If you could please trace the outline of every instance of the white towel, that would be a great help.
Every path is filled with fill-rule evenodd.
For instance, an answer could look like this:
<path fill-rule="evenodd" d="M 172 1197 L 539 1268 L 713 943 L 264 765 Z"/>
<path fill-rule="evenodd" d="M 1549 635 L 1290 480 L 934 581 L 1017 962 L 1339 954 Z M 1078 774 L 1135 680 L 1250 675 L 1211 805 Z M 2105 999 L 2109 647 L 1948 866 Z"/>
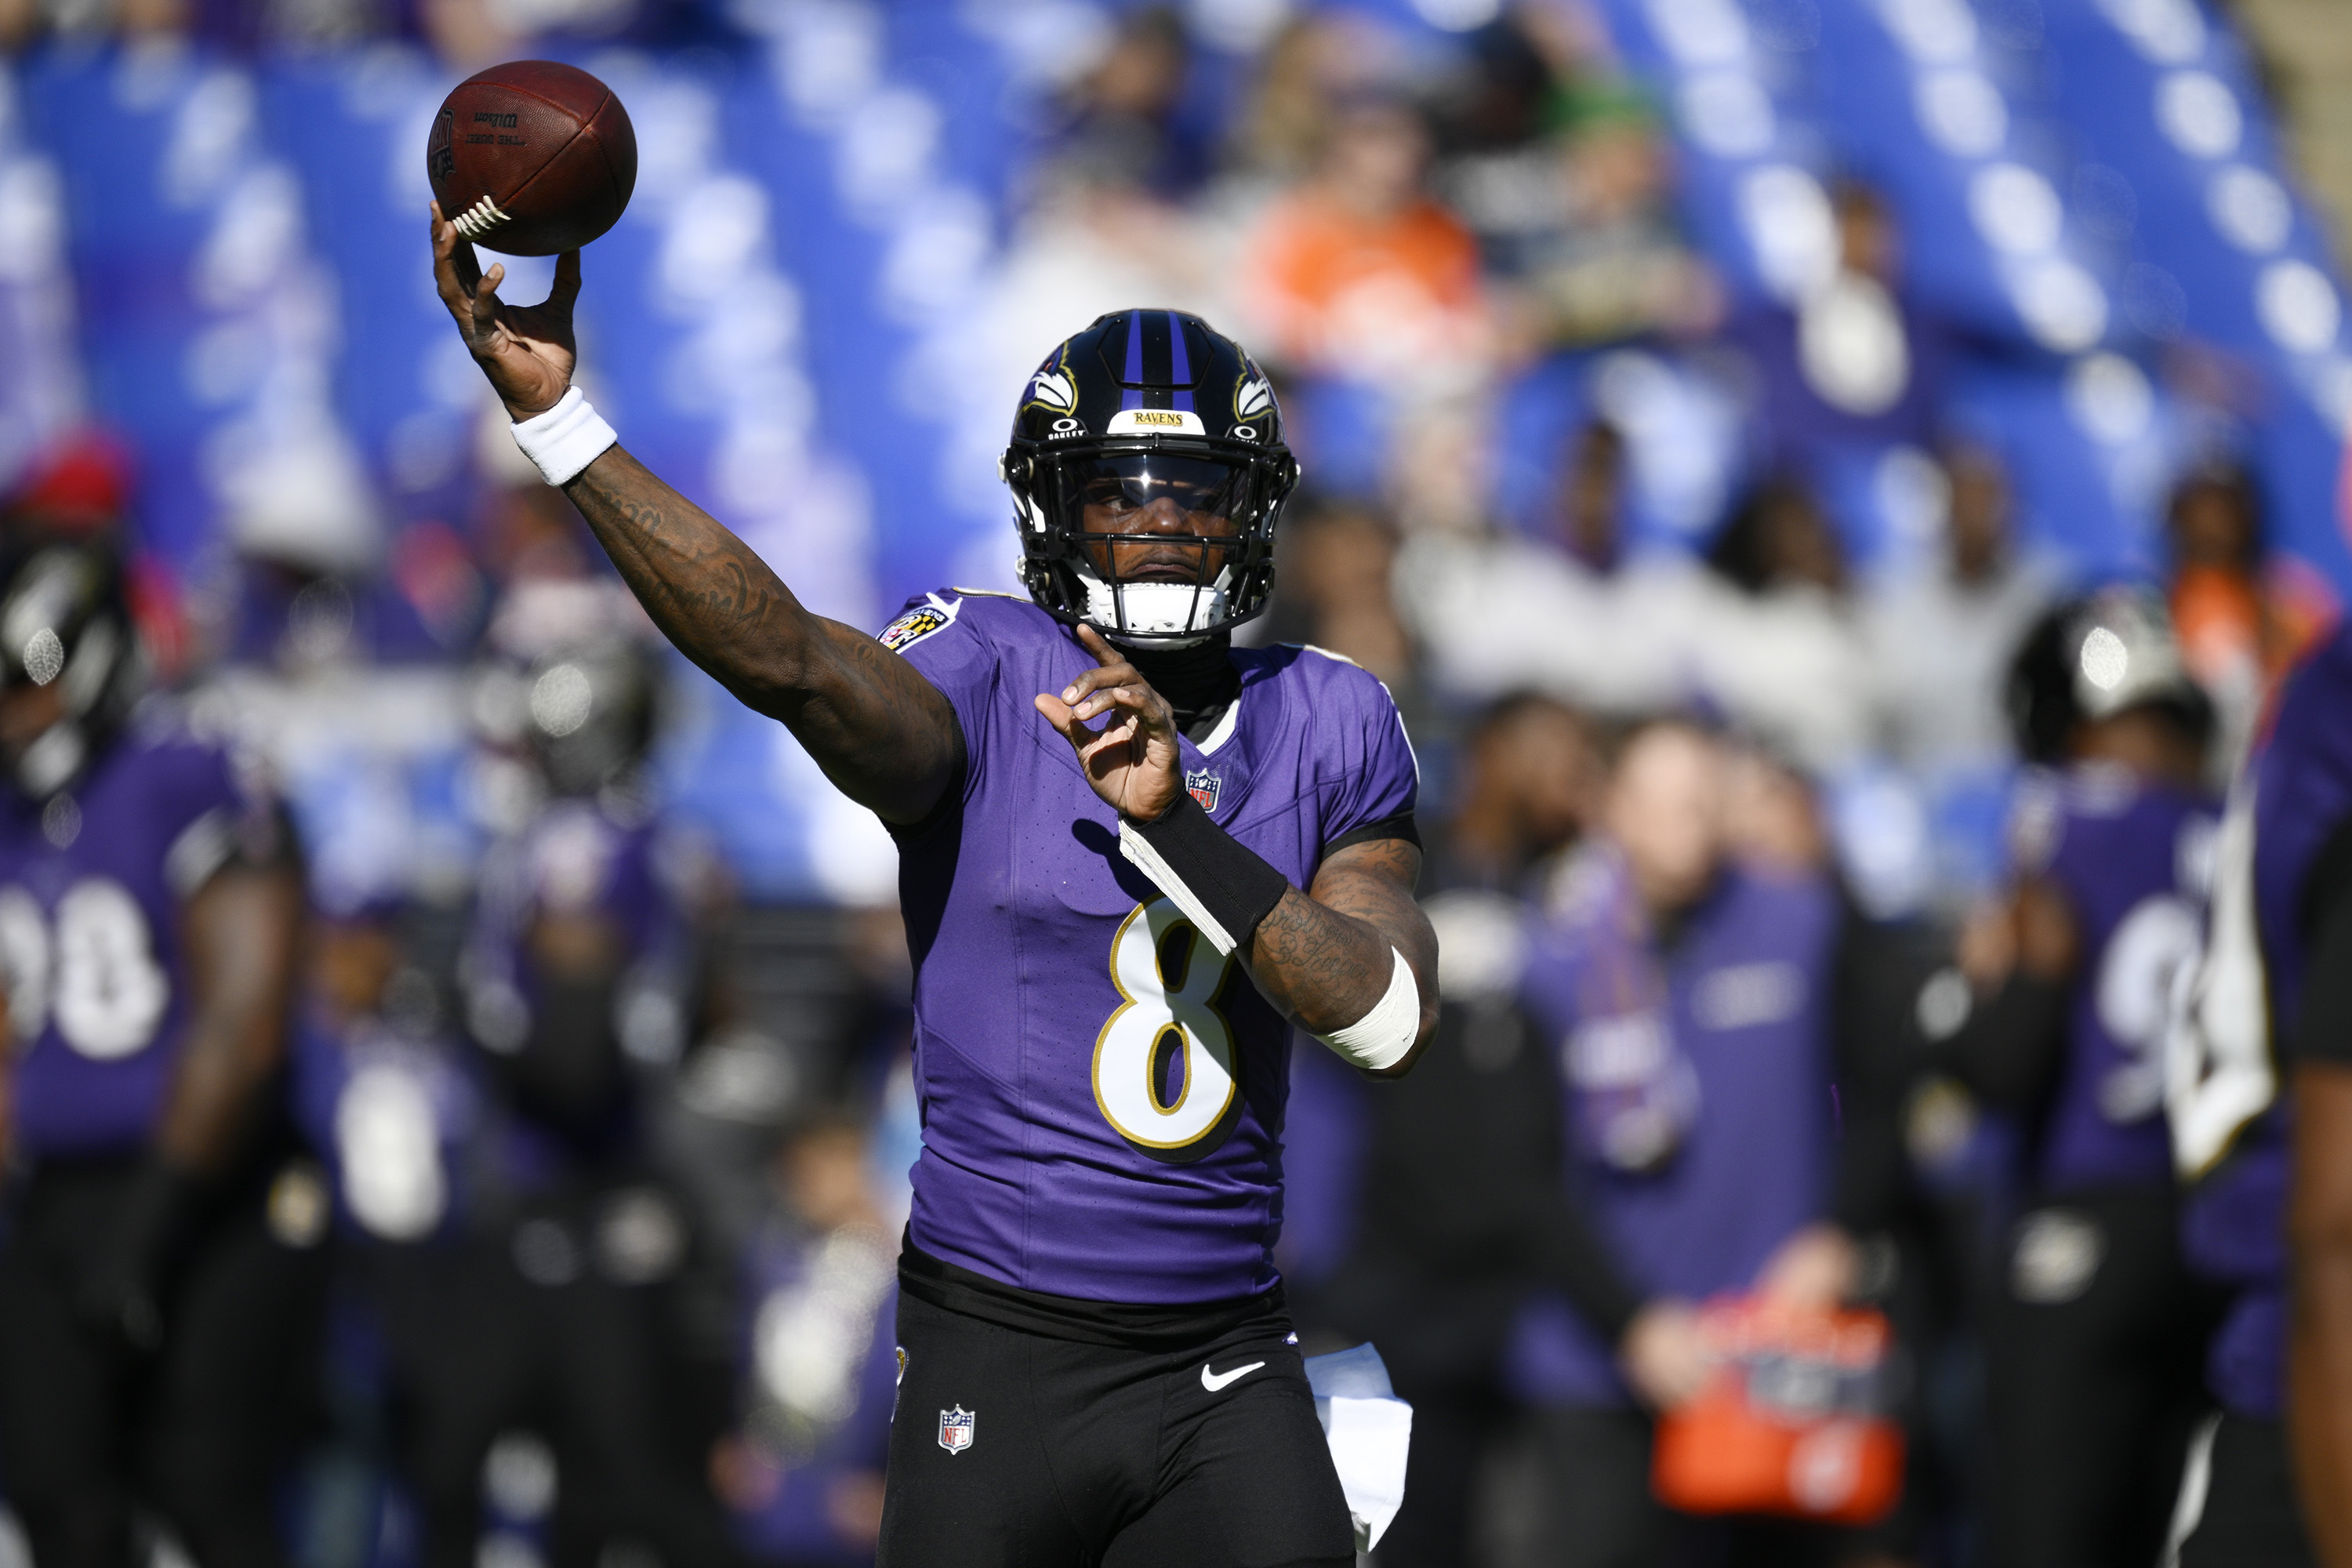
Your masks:
<path fill-rule="evenodd" d="M 1403 1500 L 1412 1418 L 1411 1405 L 1394 1396 L 1386 1369 L 1375 1348 L 1368 1343 L 1349 1350 L 1309 1358 L 1305 1363 L 1317 1409 L 1351 1515 L 1359 1553 L 1370 1552 L 1393 1519 Z"/>

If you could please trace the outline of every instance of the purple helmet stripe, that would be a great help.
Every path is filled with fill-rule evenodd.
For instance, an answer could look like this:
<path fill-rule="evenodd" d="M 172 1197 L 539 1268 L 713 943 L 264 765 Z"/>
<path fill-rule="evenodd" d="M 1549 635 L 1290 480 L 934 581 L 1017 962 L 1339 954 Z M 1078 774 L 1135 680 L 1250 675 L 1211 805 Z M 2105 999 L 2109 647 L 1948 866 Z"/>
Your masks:
<path fill-rule="evenodd" d="M 1192 411 L 1195 407 L 1193 393 L 1189 388 L 1195 377 L 1189 364 L 1189 353 L 1181 320 L 1175 312 L 1166 312 L 1171 345 L 1171 380 L 1177 389 L 1172 402 L 1175 408 Z"/>
<path fill-rule="evenodd" d="M 1139 384 L 1143 381 L 1142 311 L 1131 311 L 1128 316 L 1125 365 L 1121 379 L 1123 384 L 1121 409 L 1133 409 L 1144 406 L 1144 399 Z"/>

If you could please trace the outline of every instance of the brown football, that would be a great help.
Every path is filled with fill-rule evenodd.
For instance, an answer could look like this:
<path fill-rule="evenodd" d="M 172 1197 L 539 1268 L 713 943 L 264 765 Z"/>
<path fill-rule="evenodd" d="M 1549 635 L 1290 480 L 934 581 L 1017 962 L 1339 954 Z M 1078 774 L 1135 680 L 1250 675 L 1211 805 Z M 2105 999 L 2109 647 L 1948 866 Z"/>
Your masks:
<path fill-rule="evenodd" d="M 463 81 L 446 97 L 435 122 L 427 147 L 428 177 L 442 211 L 466 238 L 488 249 L 520 256 L 551 255 L 585 245 L 606 232 L 621 216 L 633 192 L 637 150 L 631 122 L 617 96 L 597 78 L 556 61 L 525 60 L 494 66 Z"/>

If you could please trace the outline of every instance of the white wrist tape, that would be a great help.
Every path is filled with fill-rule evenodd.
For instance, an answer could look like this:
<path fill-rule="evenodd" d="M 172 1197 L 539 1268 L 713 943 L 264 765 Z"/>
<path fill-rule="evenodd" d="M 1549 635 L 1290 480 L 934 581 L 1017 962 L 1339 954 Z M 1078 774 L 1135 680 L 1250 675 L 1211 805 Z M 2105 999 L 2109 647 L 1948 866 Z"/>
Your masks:
<path fill-rule="evenodd" d="M 549 484 L 559 487 L 570 481 L 618 440 L 616 434 L 585 399 L 577 386 L 571 387 L 555 405 L 537 416 L 511 426 L 518 447 L 534 463 Z"/>
<path fill-rule="evenodd" d="M 1378 1071 L 1392 1066 L 1408 1055 L 1420 1031 L 1420 1000 L 1417 983 L 1403 956 L 1393 949 L 1394 968 L 1390 987 L 1371 1010 L 1355 1023 L 1318 1038 L 1343 1058 L 1359 1067 Z"/>

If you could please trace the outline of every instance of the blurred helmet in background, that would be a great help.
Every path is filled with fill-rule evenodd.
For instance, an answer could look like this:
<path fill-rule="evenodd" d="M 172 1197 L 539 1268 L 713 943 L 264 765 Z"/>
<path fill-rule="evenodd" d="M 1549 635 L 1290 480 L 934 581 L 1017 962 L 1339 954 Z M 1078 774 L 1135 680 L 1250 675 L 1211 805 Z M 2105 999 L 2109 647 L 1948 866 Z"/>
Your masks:
<path fill-rule="evenodd" d="M 2049 765 L 2064 761 L 2079 728 L 2140 707 L 2158 707 L 2200 742 L 2212 730 L 2210 700 L 2189 674 L 2164 602 L 2150 589 L 2118 584 L 2052 609 L 2029 632 L 2012 662 L 2007 683 L 2007 706 L 2020 752 L 2030 762 Z"/>
<path fill-rule="evenodd" d="M 1001 468 L 1014 498 L 1023 551 L 1022 578 L 1037 605 L 1067 625 L 1084 623 L 1132 643 L 1183 643 L 1239 625 L 1265 611 L 1274 584 L 1274 529 L 1297 476 L 1270 381 L 1239 345 L 1185 311 L 1131 310 L 1104 316 L 1053 351 L 1027 384 Z"/>
<path fill-rule="evenodd" d="M 548 795 L 577 797 L 633 784 L 650 752 L 659 718 L 660 672 L 656 651 L 641 633 L 642 615 L 617 584 L 572 580 L 526 582 L 510 593 L 490 626 L 488 655 L 476 673 L 472 712 L 478 731 L 492 747 L 528 763 Z"/>
<path fill-rule="evenodd" d="M 0 757 L 16 786 L 38 798 L 53 795 L 78 779 L 127 716 L 145 684 L 144 662 L 126 603 L 121 564 L 110 545 L 95 541 L 40 545 L 15 552 L 0 569 L 0 690 L 23 714 L 26 698 L 37 690 L 51 693 L 54 708 L 30 723 L 0 725 Z"/>

